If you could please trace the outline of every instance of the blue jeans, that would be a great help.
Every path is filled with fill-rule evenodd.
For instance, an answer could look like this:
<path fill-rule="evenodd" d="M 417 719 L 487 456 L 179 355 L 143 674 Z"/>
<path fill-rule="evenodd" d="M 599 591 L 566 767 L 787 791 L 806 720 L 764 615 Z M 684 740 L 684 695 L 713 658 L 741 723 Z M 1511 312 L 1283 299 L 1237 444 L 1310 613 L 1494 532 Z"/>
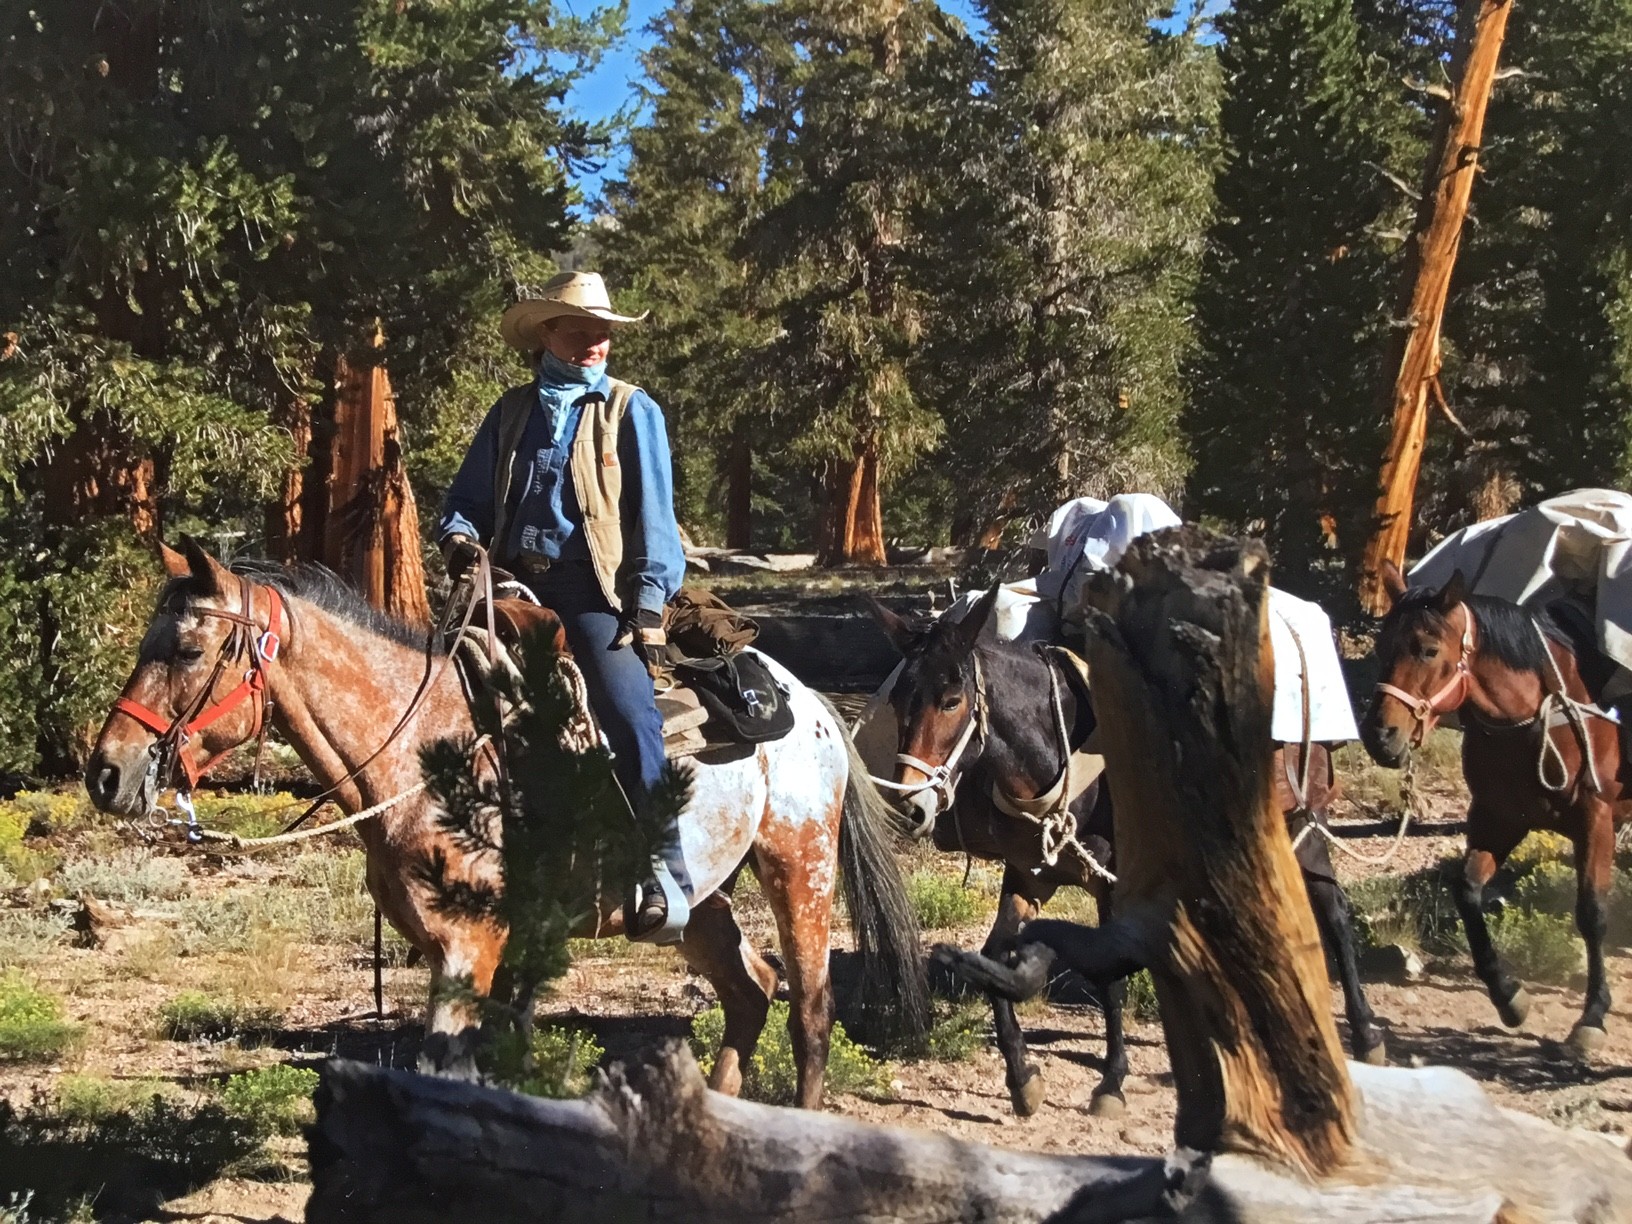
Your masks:
<path fill-rule="evenodd" d="M 584 676 L 592 709 L 614 753 L 614 770 L 631 802 L 640 806 L 660 778 L 666 762 L 661 717 L 656 709 L 654 686 L 643 662 L 632 646 L 612 647 L 621 621 L 603 596 L 589 561 L 566 561 L 557 564 L 545 573 L 525 580 L 543 605 L 555 612 L 562 622 L 573 658 Z"/>

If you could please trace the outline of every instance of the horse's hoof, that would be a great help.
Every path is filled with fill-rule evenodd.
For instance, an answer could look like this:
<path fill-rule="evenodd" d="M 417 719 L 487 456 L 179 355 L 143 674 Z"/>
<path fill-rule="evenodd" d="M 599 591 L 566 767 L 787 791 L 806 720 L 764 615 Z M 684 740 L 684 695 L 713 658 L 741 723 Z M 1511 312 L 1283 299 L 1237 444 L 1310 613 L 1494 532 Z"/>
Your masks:
<path fill-rule="evenodd" d="M 1088 1111 L 1091 1116 L 1106 1118 L 1120 1118 L 1126 1113 L 1126 1103 L 1122 1093 L 1108 1090 L 1092 1097 Z"/>
<path fill-rule="evenodd" d="M 1018 1085 L 1010 1084 L 1011 1101 L 1015 1114 L 1020 1117 L 1029 1117 L 1035 1115 L 1046 1098 L 1046 1086 L 1039 1069 L 1033 1066 L 1027 1066 Z"/>
<path fill-rule="evenodd" d="M 1526 990 L 1521 986 L 1505 1003 L 1497 1001 L 1496 1006 L 1501 1021 L 1506 1027 L 1516 1029 L 1523 1025 L 1530 1011 L 1531 1000 Z"/>
<path fill-rule="evenodd" d="M 1359 1061 L 1372 1066 L 1387 1066 L 1387 1057 L 1386 1040 L 1379 1036 L 1375 1043 L 1358 1054 Z"/>
<path fill-rule="evenodd" d="M 1607 1039 L 1607 1034 L 1603 1028 L 1584 1024 L 1577 1024 L 1572 1031 L 1568 1040 L 1569 1046 L 1578 1054 L 1584 1057 L 1590 1057 L 1601 1050 Z"/>

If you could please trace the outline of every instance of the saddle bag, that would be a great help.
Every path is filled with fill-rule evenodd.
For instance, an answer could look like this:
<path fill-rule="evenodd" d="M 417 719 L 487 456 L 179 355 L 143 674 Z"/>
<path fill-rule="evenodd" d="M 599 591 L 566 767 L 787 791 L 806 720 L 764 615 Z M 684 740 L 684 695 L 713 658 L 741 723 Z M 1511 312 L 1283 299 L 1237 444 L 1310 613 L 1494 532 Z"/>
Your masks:
<path fill-rule="evenodd" d="M 775 740 L 787 734 L 794 726 L 794 716 L 786 695 L 757 654 L 742 652 L 733 655 L 682 659 L 673 664 L 677 677 L 692 688 L 708 714 L 711 731 L 738 742 L 752 744 Z"/>

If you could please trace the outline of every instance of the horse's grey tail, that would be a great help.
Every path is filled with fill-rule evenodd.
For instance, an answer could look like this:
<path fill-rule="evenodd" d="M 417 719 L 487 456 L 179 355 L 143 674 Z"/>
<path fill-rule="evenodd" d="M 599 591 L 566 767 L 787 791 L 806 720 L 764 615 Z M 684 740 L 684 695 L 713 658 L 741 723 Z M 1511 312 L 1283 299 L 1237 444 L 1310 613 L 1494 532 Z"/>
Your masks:
<path fill-rule="evenodd" d="M 859 1036 L 878 1047 L 916 1053 L 928 1038 L 930 1011 L 925 959 L 921 948 L 919 927 L 887 835 L 902 823 L 869 780 L 869 770 L 846 732 L 843 717 L 823 699 L 845 741 L 849 764 L 839 845 L 840 871 L 854 938 L 862 963 L 859 1014 L 861 1018 Z"/>

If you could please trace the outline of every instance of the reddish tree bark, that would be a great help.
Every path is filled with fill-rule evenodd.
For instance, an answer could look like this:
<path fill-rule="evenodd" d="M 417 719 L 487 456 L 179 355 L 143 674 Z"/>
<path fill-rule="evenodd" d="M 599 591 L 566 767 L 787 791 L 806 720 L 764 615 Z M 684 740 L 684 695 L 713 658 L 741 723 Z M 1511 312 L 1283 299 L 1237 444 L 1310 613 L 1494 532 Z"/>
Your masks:
<path fill-rule="evenodd" d="M 1393 389 L 1391 435 L 1383 457 L 1373 531 L 1362 557 L 1359 592 L 1362 605 L 1374 615 L 1382 615 L 1390 605 L 1380 578 L 1384 560 L 1403 566 L 1411 527 L 1415 490 L 1425 443 L 1430 396 L 1438 392 L 1441 323 L 1477 168 L 1485 117 L 1512 0 L 1468 0 L 1453 59 L 1451 96 L 1441 109 L 1416 222 L 1408 245 L 1402 307 L 1407 327 L 1391 341 L 1391 365 L 1397 371 Z"/>

